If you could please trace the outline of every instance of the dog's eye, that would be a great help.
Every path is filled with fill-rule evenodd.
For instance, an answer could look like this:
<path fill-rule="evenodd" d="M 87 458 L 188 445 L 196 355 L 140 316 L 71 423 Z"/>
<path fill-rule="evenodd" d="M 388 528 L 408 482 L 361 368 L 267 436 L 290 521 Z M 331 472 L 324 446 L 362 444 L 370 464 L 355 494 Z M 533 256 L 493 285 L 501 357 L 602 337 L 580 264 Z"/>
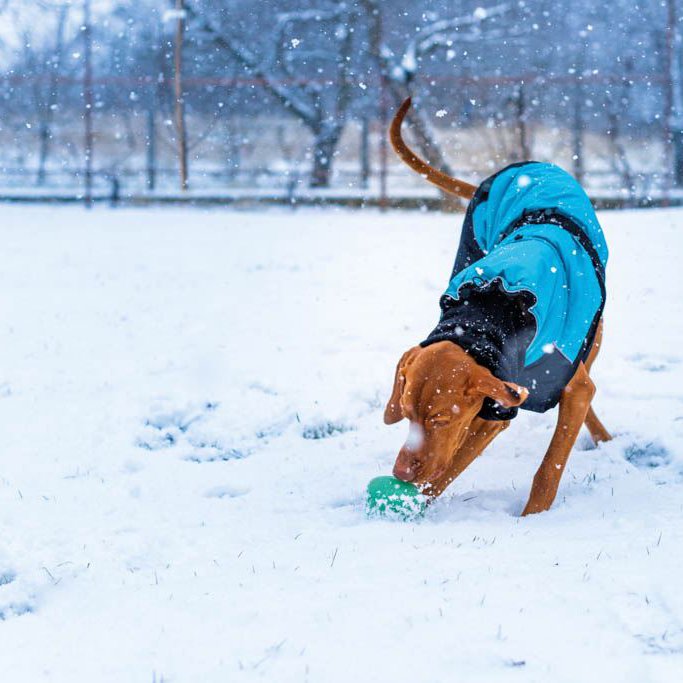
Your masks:
<path fill-rule="evenodd" d="M 427 419 L 428 425 L 435 428 L 446 426 L 450 421 L 450 416 L 446 415 L 437 415 Z"/>

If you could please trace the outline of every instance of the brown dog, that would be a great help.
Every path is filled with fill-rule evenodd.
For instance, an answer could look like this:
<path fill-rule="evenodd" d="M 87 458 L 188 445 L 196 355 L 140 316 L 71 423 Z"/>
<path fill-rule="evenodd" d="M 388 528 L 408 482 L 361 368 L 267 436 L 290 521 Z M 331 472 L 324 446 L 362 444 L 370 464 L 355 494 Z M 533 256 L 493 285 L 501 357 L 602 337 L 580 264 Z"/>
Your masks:
<path fill-rule="evenodd" d="M 427 495 L 437 497 L 511 422 L 506 419 L 485 419 L 479 416 L 487 398 L 498 408 L 511 409 L 522 406 L 530 394 L 529 389 L 499 378 L 474 358 L 476 354 L 451 339 L 414 347 L 404 353 L 397 366 L 392 393 L 384 414 L 385 424 L 393 424 L 406 417 L 410 422 L 409 436 L 399 453 L 394 468 L 394 477 L 415 483 Z M 600 348 L 602 333 L 601 308 L 582 360 L 575 365 L 559 396 L 559 414 L 556 428 L 547 452 L 536 474 L 523 515 L 547 510 L 554 501 L 563 471 L 582 424 L 586 424 L 595 443 L 612 438 L 590 407 L 596 388 L 588 373 Z M 470 200 L 478 188 L 437 171 L 416 156 L 401 139 L 400 126 L 410 104 L 408 99 L 397 112 L 390 130 L 390 139 L 397 154 L 410 166 L 428 180 L 450 193 Z"/>

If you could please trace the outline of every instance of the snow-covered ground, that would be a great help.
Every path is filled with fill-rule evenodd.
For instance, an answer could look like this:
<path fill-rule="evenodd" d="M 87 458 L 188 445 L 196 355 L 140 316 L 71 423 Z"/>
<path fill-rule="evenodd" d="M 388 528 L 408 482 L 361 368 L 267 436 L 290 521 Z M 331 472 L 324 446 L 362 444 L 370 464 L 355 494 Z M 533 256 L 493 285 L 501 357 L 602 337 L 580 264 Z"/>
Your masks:
<path fill-rule="evenodd" d="M 384 427 L 380 418 L 398 355 L 432 329 L 455 252 L 461 217 L 409 213 L 148 211 L 4 206 L 0 210 L 0 675 L 2 681 L 192 682 L 505 681 L 642 683 L 680 680 L 683 669 L 683 275 L 683 211 L 659 211 L 601 214 L 611 249 L 604 348 L 594 370 L 598 390 L 595 409 L 617 438 L 595 450 L 584 434 L 572 456 L 552 511 L 524 519 L 518 517 L 553 427 L 554 415 L 522 415 L 416 524 L 365 519 L 363 489 L 371 477 L 389 472 L 407 426 Z"/>

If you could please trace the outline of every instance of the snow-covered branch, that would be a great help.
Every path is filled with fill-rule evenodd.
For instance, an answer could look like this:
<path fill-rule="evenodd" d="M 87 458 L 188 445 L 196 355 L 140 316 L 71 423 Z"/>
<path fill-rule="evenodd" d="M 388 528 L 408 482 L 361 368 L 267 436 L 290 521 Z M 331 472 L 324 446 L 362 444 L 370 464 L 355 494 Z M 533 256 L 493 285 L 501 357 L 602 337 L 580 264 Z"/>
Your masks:
<path fill-rule="evenodd" d="M 394 66 L 390 72 L 393 77 L 405 81 L 409 81 L 417 71 L 419 62 L 422 57 L 438 48 L 452 48 L 457 42 L 469 42 L 486 38 L 485 25 L 492 22 L 488 21 L 502 16 L 510 11 L 510 5 L 505 3 L 486 10 L 479 8 L 470 14 L 449 19 L 436 21 L 420 31 L 407 45 L 400 60 Z M 468 29 L 467 33 L 462 29 Z"/>

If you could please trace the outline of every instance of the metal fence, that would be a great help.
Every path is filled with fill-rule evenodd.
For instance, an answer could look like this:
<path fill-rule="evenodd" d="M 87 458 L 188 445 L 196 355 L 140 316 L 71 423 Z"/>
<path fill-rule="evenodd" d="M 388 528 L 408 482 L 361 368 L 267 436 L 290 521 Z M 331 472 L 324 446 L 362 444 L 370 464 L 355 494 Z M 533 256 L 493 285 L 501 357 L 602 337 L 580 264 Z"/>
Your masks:
<path fill-rule="evenodd" d="M 187 102 L 218 88 L 232 94 L 237 103 L 214 111 L 199 106 L 187 109 L 190 155 L 189 190 L 180 190 L 178 179 L 177 134 L 170 104 L 163 105 L 158 92 L 169 94 L 172 82 L 144 77 L 92 78 L 90 88 L 130 90 L 129 102 L 91 107 L 86 118 L 72 98 L 49 113 L 40 99 L 49 87 L 78 89 L 80 79 L 63 77 L 50 81 L 39 75 L 0 75 L 0 87 L 35 100 L 35 107 L 8 109 L 0 133 L 0 199 L 31 200 L 138 202 L 162 201 L 283 203 L 295 206 L 316 202 L 441 207 L 440 194 L 386 155 L 386 122 L 377 111 L 357 109 L 348 119 L 334 162 L 328 188 L 309 188 L 312 142 L 310 133 L 292 117 L 274 107 L 271 116 L 246 115 L 239 110 L 239 92 L 265 87 L 258 79 L 185 79 Z M 433 140 L 455 164 L 454 172 L 475 181 L 523 155 L 551 160 L 575 172 L 599 205 L 635 206 L 678 202 L 679 193 L 671 173 L 672 137 L 667 122 L 657 115 L 646 125 L 619 130 L 607 114 L 604 125 L 588 125 L 586 114 L 570 108 L 565 119 L 545 120 L 541 100 L 554 90 L 576 94 L 577 88 L 593 89 L 594 98 L 616 86 L 665 89 L 666 78 L 639 78 L 624 84 L 623 76 L 596 75 L 549 77 L 528 74 L 515 77 L 468 77 L 433 79 L 446 92 L 461 93 L 450 108 L 455 117 L 450 128 L 436 117 L 431 127 Z M 469 96 L 485 106 L 475 111 L 468 109 Z M 466 143 L 469 138 L 477 140 L 470 149 Z"/>

